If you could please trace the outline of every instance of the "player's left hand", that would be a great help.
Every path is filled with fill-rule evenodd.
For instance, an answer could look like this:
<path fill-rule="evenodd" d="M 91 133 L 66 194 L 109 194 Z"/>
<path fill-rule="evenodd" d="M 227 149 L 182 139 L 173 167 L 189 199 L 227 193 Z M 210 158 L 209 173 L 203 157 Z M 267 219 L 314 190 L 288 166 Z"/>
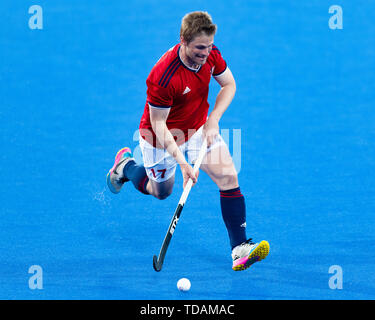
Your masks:
<path fill-rule="evenodd" d="M 203 128 L 203 134 L 205 138 L 206 136 L 207 142 L 207 147 L 209 147 L 212 145 L 216 138 L 219 134 L 219 125 L 217 120 L 212 118 L 213 119 L 209 118 L 208 119 Z"/>

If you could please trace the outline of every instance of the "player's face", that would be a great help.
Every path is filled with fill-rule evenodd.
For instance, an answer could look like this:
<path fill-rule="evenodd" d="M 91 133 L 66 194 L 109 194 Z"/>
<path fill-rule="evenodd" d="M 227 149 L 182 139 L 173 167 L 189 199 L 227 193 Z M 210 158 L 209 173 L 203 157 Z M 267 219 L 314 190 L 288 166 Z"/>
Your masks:
<path fill-rule="evenodd" d="M 197 36 L 190 42 L 185 44 L 186 48 L 186 54 L 188 59 L 192 62 L 199 65 L 203 65 L 206 62 L 209 55 L 212 49 L 212 47 L 214 39 L 214 35 L 208 36 L 204 34 Z"/>

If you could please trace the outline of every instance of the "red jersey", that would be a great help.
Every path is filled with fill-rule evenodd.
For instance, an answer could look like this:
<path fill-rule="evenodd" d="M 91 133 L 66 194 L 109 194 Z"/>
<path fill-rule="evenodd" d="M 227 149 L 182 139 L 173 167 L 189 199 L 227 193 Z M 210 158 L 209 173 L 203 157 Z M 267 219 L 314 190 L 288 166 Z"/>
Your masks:
<path fill-rule="evenodd" d="M 147 98 L 146 103 L 139 127 L 142 138 L 154 146 L 156 146 L 156 137 L 151 125 L 149 107 L 162 108 L 171 108 L 166 123 L 168 128 L 172 133 L 176 132 L 181 133 L 175 139 L 178 145 L 188 140 L 193 130 L 197 130 L 206 123 L 209 107 L 208 99 L 209 85 L 212 76 L 217 76 L 224 72 L 227 67 L 226 63 L 217 47 L 214 45 L 206 61 L 199 69 L 195 70 L 188 67 L 181 61 L 179 54 L 180 44 L 177 44 L 164 54 L 155 65 L 151 71 L 146 81 L 147 87 Z"/>

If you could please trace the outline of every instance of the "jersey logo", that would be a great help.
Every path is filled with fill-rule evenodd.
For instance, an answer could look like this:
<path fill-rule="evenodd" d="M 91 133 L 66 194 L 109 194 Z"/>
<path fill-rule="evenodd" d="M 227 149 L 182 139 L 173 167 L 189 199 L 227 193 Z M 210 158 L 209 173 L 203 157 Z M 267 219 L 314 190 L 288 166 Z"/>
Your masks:
<path fill-rule="evenodd" d="M 183 95 L 184 95 L 191 91 L 192 90 L 188 87 L 186 87 L 183 93 Z"/>

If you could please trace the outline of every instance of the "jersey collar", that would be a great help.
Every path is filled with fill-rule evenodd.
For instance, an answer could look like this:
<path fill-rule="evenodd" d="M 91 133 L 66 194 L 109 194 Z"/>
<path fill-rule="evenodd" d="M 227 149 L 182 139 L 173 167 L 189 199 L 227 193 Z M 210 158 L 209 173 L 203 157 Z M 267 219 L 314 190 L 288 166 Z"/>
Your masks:
<path fill-rule="evenodd" d="M 180 56 L 180 51 L 181 45 L 179 44 L 177 52 L 177 55 L 180 62 L 185 68 L 195 73 L 198 73 L 202 66 L 201 64 L 199 67 L 200 68 L 195 69 L 188 66 L 183 62 Z"/>

